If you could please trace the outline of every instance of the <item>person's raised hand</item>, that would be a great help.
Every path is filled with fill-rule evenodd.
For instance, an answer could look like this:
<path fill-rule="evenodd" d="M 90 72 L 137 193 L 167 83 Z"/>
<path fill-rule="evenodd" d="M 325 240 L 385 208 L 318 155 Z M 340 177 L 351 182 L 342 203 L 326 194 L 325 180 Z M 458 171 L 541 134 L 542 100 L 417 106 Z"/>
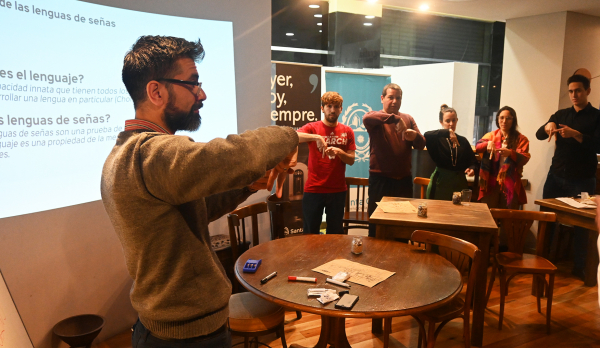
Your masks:
<path fill-rule="evenodd" d="M 260 190 L 267 189 L 269 176 L 270 176 L 271 170 L 270 170 L 266 172 L 265 171 L 265 175 L 251 184 L 247 186 L 249 190 L 253 191 L 254 192 Z"/>
<path fill-rule="evenodd" d="M 570 138 L 580 136 L 581 134 L 580 132 L 566 125 L 560 124 L 560 126 L 561 128 L 557 130 L 557 134 L 558 133 L 564 138 Z"/>
<path fill-rule="evenodd" d="M 321 151 L 323 154 L 328 147 L 327 143 L 324 137 L 320 135 L 315 134 L 316 138 L 315 142 L 320 153 Z"/>
<path fill-rule="evenodd" d="M 407 128 L 407 127 L 403 119 L 401 117 L 398 122 L 397 124 L 396 122 L 396 132 L 399 133 L 399 134 L 404 132 Z"/>
<path fill-rule="evenodd" d="M 328 147 L 325 153 L 327 156 L 334 157 L 338 155 L 341 150 L 342 152 L 342 150 L 336 147 Z"/>
<path fill-rule="evenodd" d="M 490 154 L 489 159 L 491 160 L 493 157 L 495 150 L 496 150 L 495 145 L 493 141 L 488 141 L 487 146 L 487 152 L 491 153 Z"/>
<path fill-rule="evenodd" d="M 557 132 L 557 128 L 555 123 L 553 122 L 548 122 L 544 128 L 545 132 L 547 133 L 549 137 L 548 142 L 550 142 L 552 138 L 553 135 Z M 556 136 L 555 139 L 556 141 Z"/>
<path fill-rule="evenodd" d="M 470 177 L 473 176 L 474 176 L 475 172 L 472 168 L 468 168 L 465 170 L 465 174 Z"/>
<path fill-rule="evenodd" d="M 451 129 L 449 129 L 449 139 L 451 143 L 453 148 L 460 146 L 456 135 L 454 131 Z"/>
<path fill-rule="evenodd" d="M 268 190 L 272 190 L 274 184 L 277 180 L 276 194 L 278 198 L 281 198 L 283 190 L 283 185 L 288 174 L 292 174 L 294 170 L 290 168 L 297 165 L 297 160 L 298 148 L 296 147 L 291 153 L 286 156 L 286 158 L 276 165 L 270 172 L 267 187 Z"/>
<path fill-rule="evenodd" d="M 403 134 L 403 140 L 410 141 L 416 140 L 415 139 L 418 133 L 415 130 L 411 129 L 406 129 Z"/>

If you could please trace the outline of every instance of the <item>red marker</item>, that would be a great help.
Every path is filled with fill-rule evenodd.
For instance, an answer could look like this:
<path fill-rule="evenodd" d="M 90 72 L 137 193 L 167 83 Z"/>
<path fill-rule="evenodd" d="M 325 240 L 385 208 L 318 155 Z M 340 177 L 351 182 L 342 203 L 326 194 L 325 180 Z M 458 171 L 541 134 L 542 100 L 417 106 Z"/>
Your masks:
<path fill-rule="evenodd" d="M 312 282 L 316 283 L 317 281 L 317 279 L 312 277 L 304 277 L 288 276 L 288 280 L 295 281 L 299 281 Z"/>

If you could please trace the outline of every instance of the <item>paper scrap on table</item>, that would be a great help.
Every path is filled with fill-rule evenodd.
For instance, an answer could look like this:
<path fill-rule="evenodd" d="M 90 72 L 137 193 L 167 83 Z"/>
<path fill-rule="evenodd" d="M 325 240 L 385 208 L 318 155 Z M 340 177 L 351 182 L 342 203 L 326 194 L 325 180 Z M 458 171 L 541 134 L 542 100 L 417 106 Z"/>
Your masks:
<path fill-rule="evenodd" d="M 408 201 L 402 201 L 398 202 L 377 202 L 378 207 L 382 209 L 386 213 L 417 213 L 417 208 Z"/>
<path fill-rule="evenodd" d="M 573 207 L 578 208 L 596 208 L 596 207 L 595 203 L 594 205 L 590 204 L 577 202 L 577 201 L 571 198 L 565 197 L 561 197 L 559 198 L 555 198 L 558 200 Z"/>
<path fill-rule="evenodd" d="M 344 259 L 337 259 L 326 263 L 312 270 L 329 276 L 333 276 L 340 272 L 345 272 L 351 275 L 347 280 L 351 282 L 372 288 L 374 286 L 395 274 L 395 272 L 391 272 Z"/>

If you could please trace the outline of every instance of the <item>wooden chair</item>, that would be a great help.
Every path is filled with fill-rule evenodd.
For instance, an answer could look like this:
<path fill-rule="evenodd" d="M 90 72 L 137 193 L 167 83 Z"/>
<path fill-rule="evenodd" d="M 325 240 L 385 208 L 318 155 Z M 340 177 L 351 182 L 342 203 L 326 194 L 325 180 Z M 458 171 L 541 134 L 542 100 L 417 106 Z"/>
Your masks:
<path fill-rule="evenodd" d="M 543 250 L 546 226 L 547 222 L 556 222 L 556 213 L 502 209 L 490 209 L 493 217 L 502 227 L 508 238 L 508 252 L 496 253 L 489 286 L 486 296 L 486 303 L 490 296 L 497 269 L 500 280 L 500 304 L 498 329 L 502 329 L 505 299 L 508 294 L 508 284 L 516 274 L 532 274 L 536 283 L 537 310 L 541 314 L 541 306 L 540 299 L 546 287 L 547 304 L 546 317 L 547 333 L 550 334 L 551 328 L 551 313 L 554 279 L 557 268 L 548 260 L 540 256 L 523 253 L 524 246 L 526 237 L 534 220 L 539 221 L 538 227 L 537 246 L 539 252 Z M 494 240 L 494 249 L 498 251 L 498 236 Z M 550 276 L 546 283 L 546 273 Z"/>
<path fill-rule="evenodd" d="M 235 293 L 230 297 L 229 304 L 229 326 L 232 334 L 244 337 L 244 347 L 249 348 L 249 337 L 256 337 L 256 348 L 258 345 L 258 337 L 269 333 L 276 332 L 281 339 L 283 348 L 287 348 L 284 332 L 284 325 L 285 315 L 284 308 L 261 298 L 249 292 Z M 252 245 L 255 246 L 259 244 L 258 228 L 258 216 L 263 213 L 267 213 L 267 206 L 266 202 L 262 202 L 249 205 L 235 210 L 227 216 L 232 253 L 234 261 L 239 258 L 241 247 L 247 243 L 246 238 L 246 218 L 251 218 Z"/>
<path fill-rule="evenodd" d="M 429 185 L 430 179 L 428 178 L 419 177 L 415 177 L 413 181 L 414 183 L 415 184 L 420 185 L 421 199 L 425 199 L 426 197 L 427 186 Z"/>
<path fill-rule="evenodd" d="M 347 177 L 345 178 L 348 189 L 346 197 L 344 217 L 342 221 L 344 224 L 343 228 L 347 235 L 347 230 L 353 228 L 368 229 L 369 227 L 368 223 L 369 219 L 367 208 L 366 192 L 369 182 L 368 178 Z M 352 201 L 356 201 L 356 210 L 352 211 L 350 210 Z M 351 186 L 356 186 L 355 194 L 352 194 L 350 190 Z M 353 226 L 349 226 L 352 222 Z"/>
<path fill-rule="evenodd" d="M 440 255 L 450 261 L 463 274 L 468 274 L 467 279 L 467 286 L 464 299 L 458 296 L 452 301 L 443 307 L 413 316 L 419 324 L 419 329 L 418 348 L 423 343 L 429 348 L 433 348 L 437 337 L 442 328 L 450 321 L 457 318 L 462 318 L 464 322 L 463 329 L 463 335 L 465 347 L 470 347 L 470 313 L 476 277 L 476 270 L 480 267 L 481 257 L 481 251 L 473 244 L 457 238 L 437 233 L 419 230 L 412 233 L 411 239 L 414 243 L 425 244 L 426 252 L 431 252 L 432 245 L 438 246 Z M 389 335 L 391 331 L 392 318 L 384 318 L 384 348 L 387 348 L 389 344 Z M 429 323 L 426 335 L 425 322 Z M 436 329 L 435 324 L 440 323 Z"/>

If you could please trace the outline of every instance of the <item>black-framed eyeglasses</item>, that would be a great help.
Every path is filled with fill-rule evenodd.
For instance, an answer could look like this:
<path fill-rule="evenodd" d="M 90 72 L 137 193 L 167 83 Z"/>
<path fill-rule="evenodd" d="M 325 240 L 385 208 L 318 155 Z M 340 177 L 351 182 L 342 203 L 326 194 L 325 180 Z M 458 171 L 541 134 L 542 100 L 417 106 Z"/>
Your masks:
<path fill-rule="evenodd" d="M 178 83 L 198 87 L 198 91 L 194 94 L 198 95 L 200 94 L 200 90 L 202 87 L 202 82 L 192 81 L 183 80 L 166 78 L 158 78 L 160 79 L 156 79 L 156 81 L 163 81 L 173 83 Z"/>

